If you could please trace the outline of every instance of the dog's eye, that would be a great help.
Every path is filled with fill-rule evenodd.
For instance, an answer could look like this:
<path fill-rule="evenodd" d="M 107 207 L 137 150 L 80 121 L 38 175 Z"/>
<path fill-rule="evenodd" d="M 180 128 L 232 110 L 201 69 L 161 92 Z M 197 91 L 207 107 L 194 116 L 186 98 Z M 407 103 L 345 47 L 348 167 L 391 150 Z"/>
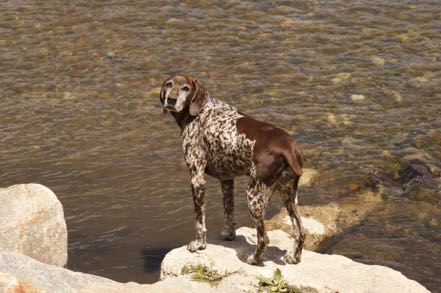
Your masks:
<path fill-rule="evenodd" d="M 167 87 L 171 87 L 172 86 L 172 82 L 170 81 L 169 81 L 164 85 Z"/>
<path fill-rule="evenodd" d="M 181 88 L 183 91 L 190 91 L 190 87 L 186 85 Z"/>

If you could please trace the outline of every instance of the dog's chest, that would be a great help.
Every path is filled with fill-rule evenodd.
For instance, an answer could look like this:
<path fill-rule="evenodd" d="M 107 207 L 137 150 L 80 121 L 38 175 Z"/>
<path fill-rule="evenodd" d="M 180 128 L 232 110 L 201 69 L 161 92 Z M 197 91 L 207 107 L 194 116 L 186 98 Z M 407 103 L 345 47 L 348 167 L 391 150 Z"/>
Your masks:
<path fill-rule="evenodd" d="M 236 123 L 237 119 L 243 116 L 234 108 L 230 106 L 224 106 L 222 107 L 214 107 L 207 110 L 193 126 L 199 128 L 200 137 L 199 142 L 203 144 L 205 150 L 207 163 L 206 172 L 215 177 L 222 179 L 232 178 L 236 176 L 242 175 L 248 172 L 252 162 L 254 142 L 250 140 L 243 134 L 238 134 Z"/>

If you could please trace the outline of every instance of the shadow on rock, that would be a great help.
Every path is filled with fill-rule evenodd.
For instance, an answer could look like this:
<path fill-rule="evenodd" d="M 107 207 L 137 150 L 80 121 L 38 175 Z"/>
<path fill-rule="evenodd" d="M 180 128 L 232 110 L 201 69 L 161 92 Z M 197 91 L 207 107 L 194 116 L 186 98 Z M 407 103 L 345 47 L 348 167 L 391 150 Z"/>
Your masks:
<path fill-rule="evenodd" d="M 227 241 L 217 240 L 212 243 L 216 245 L 221 245 L 228 248 L 234 249 L 239 260 L 243 262 L 244 257 L 251 254 L 255 251 L 256 247 L 256 238 L 257 236 L 253 233 L 251 237 L 246 237 L 242 235 L 238 235 L 233 241 Z M 265 253 L 263 257 L 263 262 L 272 261 L 277 264 L 281 265 L 285 265 L 286 263 L 280 259 L 287 253 L 287 250 L 283 250 L 276 246 L 271 245 L 271 238 L 270 242 Z M 262 266 L 262 264 L 259 265 Z"/>

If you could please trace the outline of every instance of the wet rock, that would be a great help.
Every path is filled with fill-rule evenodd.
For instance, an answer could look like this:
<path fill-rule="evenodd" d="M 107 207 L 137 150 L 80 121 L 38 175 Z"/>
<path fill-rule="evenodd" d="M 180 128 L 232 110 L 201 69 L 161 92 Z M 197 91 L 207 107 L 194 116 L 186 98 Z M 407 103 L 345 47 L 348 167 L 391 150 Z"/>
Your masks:
<path fill-rule="evenodd" d="M 339 83 L 350 78 L 351 74 L 352 73 L 345 72 L 341 72 L 343 73 L 336 74 L 338 75 L 331 80 L 334 84 L 335 84 Z"/>
<path fill-rule="evenodd" d="M 346 125 L 346 126 L 351 124 L 352 123 L 348 114 L 342 114 L 338 115 L 338 117 L 332 113 L 327 113 L 326 116 L 327 121 L 331 124 L 332 127 L 334 127 L 340 124 Z"/>
<path fill-rule="evenodd" d="M 299 206 L 300 213 L 302 217 L 302 221 L 306 230 L 307 235 L 305 245 L 306 249 L 316 250 L 326 244 L 328 240 L 342 233 L 355 226 L 360 224 L 367 214 L 379 206 L 383 201 L 380 194 L 367 190 L 358 190 L 353 195 L 345 198 L 336 203 L 332 203 L 318 206 Z M 265 223 L 268 230 L 274 230 L 279 229 L 284 231 L 291 235 L 293 234 L 292 225 L 288 214 L 285 208 L 282 208 L 280 212 Z"/>
<path fill-rule="evenodd" d="M 299 186 L 304 187 L 309 186 L 311 185 L 313 181 L 318 175 L 319 174 L 317 170 L 310 168 L 303 168 L 303 175 L 300 177 Z"/>
<path fill-rule="evenodd" d="M 389 176 L 392 176 L 387 173 L 387 172 L 380 171 L 378 170 L 374 170 L 376 171 L 371 171 L 370 175 L 376 180 L 386 187 L 389 188 L 399 190 L 397 191 L 401 190 L 401 186 Z"/>
<path fill-rule="evenodd" d="M 425 152 L 424 152 L 418 151 L 420 152 L 408 154 L 403 156 L 399 159 L 400 165 L 404 167 L 405 166 L 409 164 L 413 164 L 424 165 L 424 167 L 428 169 L 432 177 L 440 177 L 441 175 L 441 165 L 440 161 L 437 160 Z"/>
<path fill-rule="evenodd" d="M 330 124 L 335 125 L 337 124 L 336 118 L 334 114 L 330 113 L 327 114 L 327 119 Z"/>
<path fill-rule="evenodd" d="M 254 292 L 257 288 L 259 274 L 269 278 L 277 268 L 281 270 L 283 276 L 290 285 L 300 288 L 303 292 L 429 292 L 423 286 L 416 282 L 408 279 L 399 272 L 383 266 L 360 264 L 340 255 L 326 255 L 304 250 L 301 263 L 294 265 L 285 264 L 282 258 L 286 251 L 290 250 L 293 242 L 292 237 L 280 230 L 270 231 L 268 236 L 270 240 L 269 246 L 264 258 L 262 266 L 254 266 L 246 264 L 239 259 L 240 256 L 253 250 L 256 238 L 255 229 L 243 227 L 236 230 L 237 237 L 235 241 L 228 242 L 222 241 L 207 245 L 206 249 L 192 254 L 183 246 L 173 250 L 166 255 L 161 265 L 161 280 L 167 280 L 181 277 L 181 271 L 184 266 L 200 264 L 217 271 L 224 275 L 218 286 L 211 289 L 216 292 Z"/>
<path fill-rule="evenodd" d="M 67 262 L 67 233 L 66 224 L 64 218 L 63 207 L 53 192 L 44 186 L 37 184 L 21 184 L 5 188 L 0 189 L 0 251 L 14 251 L 24 254 L 42 262 L 63 267 Z"/>
<path fill-rule="evenodd" d="M 402 96 L 399 92 L 395 91 L 391 91 L 391 93 L 394 97 L 396 102 L 399 103 L 401 103 L 403 100 Z"/>
<path fill-rule="evenodd" d="M 376 65 L 381 66 L 383 66 L 385 62 L 384 59 L 376 56 L 372 57 L 371 58 L 371 62 Z"/>
<path fill-rule="evenodd" d="M 365 96 L 364 95 L 354 94 L 353 94 L 349 97 L 354 101 L 361 101 L 365 100 Z"/>
<path fill-rule="evenodd" d="M 422 163 L 411 163 L 404 168 L 403 169 L 400 175 L 400 180 L 401 184 L 408 184 L 413 180 L 418 179 L 428 182 L 434 181 L 432 179 L 432 175 L 429 169 Z"/>
<path fill-rule="evenodd" d="M 74 94 L 75 93 L 69 92 L 64 92 L 62 96 L 63 98 L 63 99 L 67 100 L 71 100 L 76 98 Z"/>
<path fill-rule="evenodd" d="M 408 34 L 400 34 L 395 37 L 397 38 L 399 42 L 404 43 L 408 43 L 410 39 Z"/>
<path fill-rule="evenodd" d="M 426 201 L 433 204 L 439 204 L 441 201 L 439 190 L 441 190 L 440 178 L 440 162 L 431 156 L 427 152 L 411 147 L 396 152 L 386 153 L 386 162 L 384 166 L 386 171 L 378 170 L 371 172 L 372 177 L 382 185 L 387 188 L 387 191 L 392 192 L 396 194 L 413 200 L 422 201 Z"/>

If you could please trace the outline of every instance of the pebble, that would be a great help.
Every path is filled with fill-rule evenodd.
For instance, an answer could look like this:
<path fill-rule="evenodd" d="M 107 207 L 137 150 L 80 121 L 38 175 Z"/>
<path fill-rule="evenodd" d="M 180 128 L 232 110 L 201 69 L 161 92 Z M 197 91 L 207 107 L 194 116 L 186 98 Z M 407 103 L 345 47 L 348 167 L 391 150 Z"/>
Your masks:
<path fill-rule="evenodd" d="M 329 114 L 328 112 L 327 117 L 328 122 L 332 124 L 336 124 L 337 122 L 336 123 L 336 118 L 334 114 L 330 113 Z"/>
<path fill-rule="evenodd" d="M 75 97 L 73 93 L 71 92 L 64 92 L 63 97 L 63 99 L 68 100 L 74 99 Z"/>
<path fill-rule="evenodd" d="M 337 76 L 331 80 L 334 84 L 340 83 L 342 81 L 348 79 L 351 75 L 351 73 L 343 72 L 338 74 L 337 75 Z"/>
<path fill-rule="evenodd" d="M 380 66 L 384 66 L 385 60 L 381 58 L 376 56 L 375 57 L 371 57 L 371 60 L 373 64 Z"/>
<path fill-rule="evenodd" d="M 365 100 L 365 96 L 363 95 L 353 94 L 349 97 L 354 101 L 361 101 Z"/>
<path fill-rule="evenodd" d="M 392 93 L 395 98 L 396 102 L 400 103 L 403 100 L 401 94 L 399 92 L 393 91 L 392 92 Z"/>

